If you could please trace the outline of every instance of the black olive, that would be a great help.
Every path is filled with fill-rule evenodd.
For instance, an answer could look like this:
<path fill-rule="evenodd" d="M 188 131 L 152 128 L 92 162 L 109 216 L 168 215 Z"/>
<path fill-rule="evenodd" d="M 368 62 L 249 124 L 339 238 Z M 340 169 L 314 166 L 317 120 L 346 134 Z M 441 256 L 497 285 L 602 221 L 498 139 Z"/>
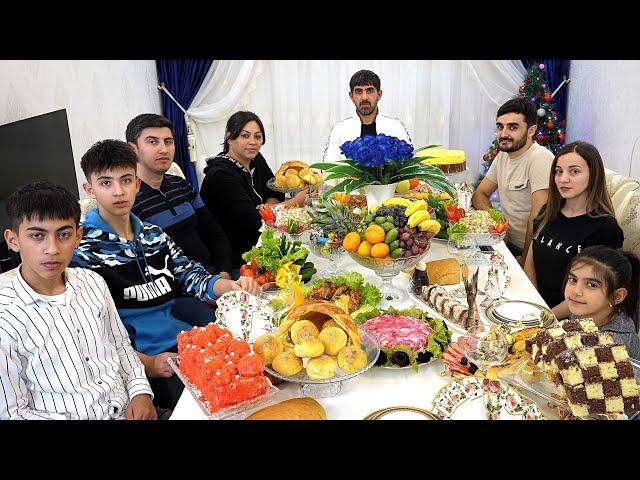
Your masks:
<path fill-rule="evenodd" d="M 398 352 L 394 352 L 391 358 L 391 362 L 396 365 L 400 367 L 404 367 L 409 365 L 410 361 L 409 356 L 407 353 L 400 351 L 396 351 Z"/>
<path fill-rule="evenodd" d="M 379 355 L 374 365 L 379 366 L 384 364 L 387 360 L 387 356 L 384 351 L 380 350 Z"/>
<path fill-rule="evenodd" d="M 474 363 L 470 363 L 469 371 L 472 375 L 473 374 L 478 370 L 478 368 Z"/>
<path fill-rule="evenodd" d="M 423 352 L 422 352 L 417 355 L 417 359 L 418 363 L 428 363 L 431 359 L 433 355 L 431 352 L 427 351 Z"/>
<path fill-rule="evenodd" d="M 460 362 L 461 365 L 467 365 L 468 361 L 468 360 L 465 356 L 461 357 Z"/>

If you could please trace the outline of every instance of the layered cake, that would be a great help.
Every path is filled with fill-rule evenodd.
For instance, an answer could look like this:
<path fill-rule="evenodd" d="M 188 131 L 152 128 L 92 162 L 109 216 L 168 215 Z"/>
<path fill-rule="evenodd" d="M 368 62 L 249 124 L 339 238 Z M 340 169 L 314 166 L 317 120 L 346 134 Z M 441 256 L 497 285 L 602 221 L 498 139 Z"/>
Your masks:
<path fill-rule="evenodd" d="M 525 343 L 525 349 L 530 354 L 533 361 L 541 370 L 544 370 L 544 364 L 543 357 L 546 353 L 548 345 L 555 340 L 559 339 L 563 335 L 569 332 L 577 332 L 594 333 L 599 331 L 592 319 L 580 319 L 578 320 L 566 320 L 550 327 L 543 329 L 533 336 L 527 339 Z"/>
<path fill-rule="evenodd" d="M 621 344 L 608 344 L 579 348 L 565 351 L 557 355 L 554 360 L 558 368 L 556 382 L 562 385 L 573 414 L 578 417 L 582 417 L 592 414 L 608 414 L 627 413 L 640 411 L 640 401 L 638 394 L 637 382 L 625 346 Z"/>
<path fill-rule="evenodd" d="M 422 163 L 438 167 L 440 169 L 445 173 L 458 173 L 466 170 L 466 161 L 464 151 L 460 150 L 436 149 L 425 149 L 416 153 L 416 156 L 421 157 L 433 157 L 431 158 L 426 158 Z"/>
<path fill-rule="evenodd" d="M 555 357 L 566 350 L 573 350 L 585 347 L 592 347 L 598 345 L 610 345 L 614 343 L 612 335 L 607 332 L 584 332 L 575 331 L 564 334 L 547 345 L 546 352 L 542 357 L 543 366 L 542 370 L 554 377 L 558 370 L 557 366 L 555 362 Z"/>
<path fill-rule="evenodd" d="M 182 332 L 177 336 L 181 371 L 198 391 L 202 402 L 207 405 L 211 413 L 215 413 L 224 408 L 229 407 L 265 394 L 268 389 L 268 382 L 263 372 L 264 364 L 260 356 L 252 353 L 249 344 L 243 340 L 235 339 L 230 331 L 211 323 L 205 327 L 195 327 L 191 330 Z"/>

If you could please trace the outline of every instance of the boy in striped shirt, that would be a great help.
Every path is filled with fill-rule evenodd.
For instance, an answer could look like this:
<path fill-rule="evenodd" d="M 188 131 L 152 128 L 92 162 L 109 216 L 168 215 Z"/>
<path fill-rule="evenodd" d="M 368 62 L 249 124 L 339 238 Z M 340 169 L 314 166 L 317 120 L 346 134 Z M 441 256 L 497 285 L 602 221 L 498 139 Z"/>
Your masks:
<path fill-rule="evenodd" d="M 3 234 L 10 249 L 20 253 L 21 263 L 13 280 L 0 290 L 0 419 L 155 419 L 158 415 L 152 403 L 153 395 L 142 364 L 132 347 L 106 283 L 99 274 L 86 269 L 67 268 L 82 237 L 79 203 L 65 188 L 46 182 L 36 182 L 18 189 L 7 199 L 7 210 L 10 226 Z"/>

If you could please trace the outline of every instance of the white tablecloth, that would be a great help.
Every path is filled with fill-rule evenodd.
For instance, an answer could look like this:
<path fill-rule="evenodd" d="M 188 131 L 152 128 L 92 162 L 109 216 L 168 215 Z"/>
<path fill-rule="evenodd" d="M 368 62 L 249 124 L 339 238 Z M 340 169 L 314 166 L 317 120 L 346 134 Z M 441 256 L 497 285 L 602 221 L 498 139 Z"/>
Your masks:
<path fill-rule="evenodd" d="M 444 368 L 441 361 L 437 360 L 421 366 L 418 373 L 411 369 L 386 369 L 373 367 L 361 375 L 345 383 L 340 393 L 332 397 L 316 399 L 325 408 L 328 419 L 362 419 L 370 413 L 380 408 L 392 406 L 411 406 L 431 410 L 432 406 L 431 401 L 440 389 L 452 379 L 441 374 Z M 547 306 L 513 256 L 503 242 L 493 247 L 504 256 L 509 268 L 508 273 L 511 279 L 504 294 L 505 298 L 526 300 Z M 190 393 L 185 389 L 170 419 L 207 419 Z M 381 285 L 381 280 L 372 271 L 360 266 L 346 256 L 342 259 L 342 270 L 347 271 L 357 271 L 363 274 L 366 280 L 377 285 Z M 424 259 L 428 261 L 448 257 L 447 243 L 436 239 L 432 242 L 430 251 Z M 280 390 L 277 395 L 283 399 L 298 396 L 299 384 L 283 383 L 277 386 Z M 408 275 L 401 273 L 393 281 L 395 286 L 407 289 L 410 279 Z M 484 288 L 488 267 L 481 267 L 479 277 L 479 287 Z M 312 258 L 319 271 L 324 265 L 324 259 Z M 397 308 L 408 307 L 414 302 L 409 298 Z M 483 310 L 479 308 L 481 317 L 486 321 Z M 453 340 L 459 336 L 454 329 Z M 479 296 L 479 303 L 485 297 Z"/>

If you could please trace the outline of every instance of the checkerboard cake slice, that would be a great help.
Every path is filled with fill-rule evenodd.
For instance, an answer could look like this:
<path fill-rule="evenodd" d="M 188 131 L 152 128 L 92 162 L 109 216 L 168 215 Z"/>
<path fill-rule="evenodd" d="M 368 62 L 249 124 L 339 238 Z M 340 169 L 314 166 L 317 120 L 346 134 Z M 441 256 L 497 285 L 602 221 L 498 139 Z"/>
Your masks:
<path fill-rule="evenodd" d="M 598 329 L 592 319 L 579 319 L 575 320 L 566 320 L 550 327 L 543 329 L 535 335 L 526 340 L 525 347 L 527 352 L 529 352 L 534 363 L 542 370 L 544 370 L 543 356 L 546 354 L 547 346 L 553 341 L 558 339 L 563 335 L 569 332 L 584 332 L 589 333 L 598 332 Z"/>
<path fill-rule="evenodd" d="M 584 347 L 589 347 L 599 345 L 609 345 L 614 343 L 613 336 L 607 332 L 598 332 L 571 331 L 564 334 L 547 344 L 545 354 L 541 355 L 542 370 L 549 375 L 553 380 L 558 370 L 557 365 L 554 360 L 556 356 L 566 350 L 578 349 Z"/>
<path fill-rule="evenodd" d="M 638 394 L 637 381 L 624 344 L 609 344 L 592 346 L 563 351 L 553 359 L 558 368 L 557 379 L 562 385 L 573 414 L 578 417 L 582 417 L 592 414 L 603 414 L 628 413 L 640 411 L 640 401 Z"/>

